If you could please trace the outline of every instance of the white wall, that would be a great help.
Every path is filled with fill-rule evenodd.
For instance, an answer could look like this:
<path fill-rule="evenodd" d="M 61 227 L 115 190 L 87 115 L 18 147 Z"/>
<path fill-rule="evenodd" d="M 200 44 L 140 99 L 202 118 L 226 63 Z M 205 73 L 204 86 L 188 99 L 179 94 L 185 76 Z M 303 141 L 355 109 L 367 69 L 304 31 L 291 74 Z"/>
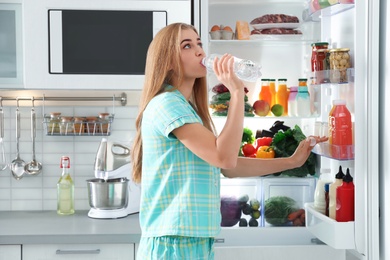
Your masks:
<path fill-rule="evenodd" d="M 89 210 L 89 206 L 86 180 L 93 177 L 93 167 L 95 155 L 102 136 L 46 136 L 43 130 L 42 106 L 36 106 L 37 120 L 36 159 L 43 164 L 43 172 L 35 176 L 24 176 L 20 181 L 13 178 L 9 168 L 4 171 L 0 171 L 0 211 L 35 210 L 56 210 L 56 184 L 61 174 L 60 163 L 61 156 L 65 155 L 70 157 L 71 167 L 71 173 L 75 183 L 75 210 Z M 136 105 L 122 107 L 119 105 L 115 107 L 115 117 L 111 129 L 111 134 L 108 138 L 112 140 L 129 142 L 135 134 L 135 119 L 138 109 Z M 16 133 L 15 106 L 6 106 L 3 108 L 5 115 L 5 131 L 4 140 L 6 157 L 10 163 L 16 156 Z M 30 115 L 31 107 L 29 102 L 29 106 L 20 107 L 21 119 L 20 157 L 28 163 L 32 158 L 32 145 L 30 131 Z M 45 114 L 58 111 L 65 115 L 88 115 L 92 116 L 102 112 L 113 112 L 113 106 L 79 106 L 75 107 L 69 106 L 45 106 Z"/>

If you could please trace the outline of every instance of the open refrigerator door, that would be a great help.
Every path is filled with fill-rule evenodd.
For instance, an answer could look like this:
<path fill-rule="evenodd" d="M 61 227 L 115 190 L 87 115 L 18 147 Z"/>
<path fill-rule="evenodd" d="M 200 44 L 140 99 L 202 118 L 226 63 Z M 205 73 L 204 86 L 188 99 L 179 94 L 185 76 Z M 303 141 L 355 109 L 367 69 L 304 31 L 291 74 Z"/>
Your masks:
<path fill-rule="evenodd" d="M 266 222 L 262 212 L 258 228 L 234 226 L 222 229 L 221 234 L 217 240 L 217 247 L 305 245 L 305 251 L 310 250 L 309 245 L 327 244 L 323 259 L 379 259 L 378 153 L 377 149 L 378 139 L 378 65 L 375 61 L 379 55 L 379 4 L 359 0 L 351 1 L 300 0 L 287 1 L 283 0 L 265 1 L 248 0 L 239 2 L 231 0 L 209 0 L 200 2 L 199 7 L 201 20 L 199 26 L 206 53 L 230 53 L 238 57 L 251 60 L 261 65 L 263 78 L 286 78 L 289 86 L 298 86 L 298 79 L 307 78 L 311 100 L 311 116 L 295 117 L 286 115 L 279 117 L 269 115 L 262 117 L 255 115 L 245 119 L 245 126 L 255 131 L 269 129 L 279 120 L 292 127 L 298 125 L 306 136 L 313 135 L 328 135 L 328 117 L 334 100 L 344 99 L 352 116 L 353 130 L 353 144 L 348 147 L 348 155 L 345 159 L 330 153 L 334 147 L 328 143 L 317 145 L 313 151 L 316 155 L 317 164 L 315 175 L 302 178 L 297 178 L 282 176 L 271 176 L 249 179 L 228 179 L 221 177 L 221 196 L 234 195 L 239 197 L 245 195 L 259 199 L 262 206 L 269 197 L 287 195 L 294 198 L 306 210 L 305 227 L 276 227 Z M 330 170 L 334 177 L 340 165 L 344 170 L 349 169 L 355 184 L 355 220 L 348 222 L 338 222 L 315 210 L 312 203 L 315 186 L 321 172 Z M 335 68 L 312 72 L 311 67 L 312 43 L 328 42 L 328 49 L 348 49 L 350 63 L 342 80 L 341 70 Z M 267 24 L 260 28 L 251 25 L 251 21 L 267 14 L 284 14 L 299 17 L 299 23 L 285 31 L 281 30 L 265 34 L 259 34 L 253 31 L 271 29 L 276 26 Z M 252 104 L 259 99 L 261 84 L 260 79 L 256 82 L 246 82 L 248 103 Z M 216 25 L 221 29 L 227 26 L 233 29 L 233 38 L 215 38 L 210 29 Z M 237 39 L 241 25 L 239 21 L 246 21 L 252 34 L 245 40 Z M 214 94 L 211 89 L 219 83 L 214 76 L 209 74 L 208 81 L 210 92 L 210 100 Z M 225 117 L 213 117 L 218 131 L 223 128 Z M 231 251 L 223 255 L 220 249 L 219 255 L 231 256 L 235 254 Z M 300 32 L 291 34 L 291 29 Z"/>

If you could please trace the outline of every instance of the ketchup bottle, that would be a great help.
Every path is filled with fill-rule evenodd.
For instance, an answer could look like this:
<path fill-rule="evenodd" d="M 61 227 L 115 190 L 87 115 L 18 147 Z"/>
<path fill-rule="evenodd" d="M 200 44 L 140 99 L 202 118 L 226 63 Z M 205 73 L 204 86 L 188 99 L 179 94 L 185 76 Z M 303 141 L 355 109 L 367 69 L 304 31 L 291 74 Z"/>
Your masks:
<path fill-rule="evenodd" d="M 355 221 L 354 220 L 354 185 L 352 175 L 351 177 L 350 173 L 348 168 L 346 174 L 343 178 L 343 184 L 336 189 L 336 221 L 341 222 Z"/>

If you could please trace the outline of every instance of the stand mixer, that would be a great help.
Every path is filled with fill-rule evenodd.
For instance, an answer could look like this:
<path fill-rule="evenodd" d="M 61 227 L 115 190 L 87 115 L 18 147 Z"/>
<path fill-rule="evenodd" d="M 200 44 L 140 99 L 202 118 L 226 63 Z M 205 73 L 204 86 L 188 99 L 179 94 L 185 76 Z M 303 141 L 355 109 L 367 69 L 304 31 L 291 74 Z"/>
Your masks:
<path fill-rule="evenodd" d="M 95 160 L 94 174 L 96 179 L 87 180 L 88 184 L 89 200 L 91 208 L 87 215 L 92 218 L 104 219 L 121 218 L 131 214 L 139 212 L 140 202 L 140 187 L 134 183 L 131 179 L 130 149 L 125 145 L 114 142 L 109 142 L 106 138 L 102 138 Z"/>

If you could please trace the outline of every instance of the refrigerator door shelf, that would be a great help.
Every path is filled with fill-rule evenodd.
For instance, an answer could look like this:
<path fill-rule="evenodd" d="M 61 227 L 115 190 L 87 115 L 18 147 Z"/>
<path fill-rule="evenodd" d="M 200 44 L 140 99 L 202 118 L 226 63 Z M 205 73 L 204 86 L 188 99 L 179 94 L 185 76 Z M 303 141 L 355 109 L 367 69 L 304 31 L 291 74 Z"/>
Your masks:
<path fill-rule="evenodd" d="M 355 155 L 354 150 L 354 145 L 334 145 L 327 143 L 320 143 L 315 145 L 313 149 L 313 153 L 332 159 L 339 160 L 354 160 Z"/>
<path fill-rule="evenodd" d="M 313 203 L 305 203 L 306 217 L 306 226 L 312 234 L 328 245 L 336 249 L 355 249 L 355 242 L 354 234 L 355 230 L 354 226 L 355 222 L 338 222 L 318 212 L 314 208 Z"/>

